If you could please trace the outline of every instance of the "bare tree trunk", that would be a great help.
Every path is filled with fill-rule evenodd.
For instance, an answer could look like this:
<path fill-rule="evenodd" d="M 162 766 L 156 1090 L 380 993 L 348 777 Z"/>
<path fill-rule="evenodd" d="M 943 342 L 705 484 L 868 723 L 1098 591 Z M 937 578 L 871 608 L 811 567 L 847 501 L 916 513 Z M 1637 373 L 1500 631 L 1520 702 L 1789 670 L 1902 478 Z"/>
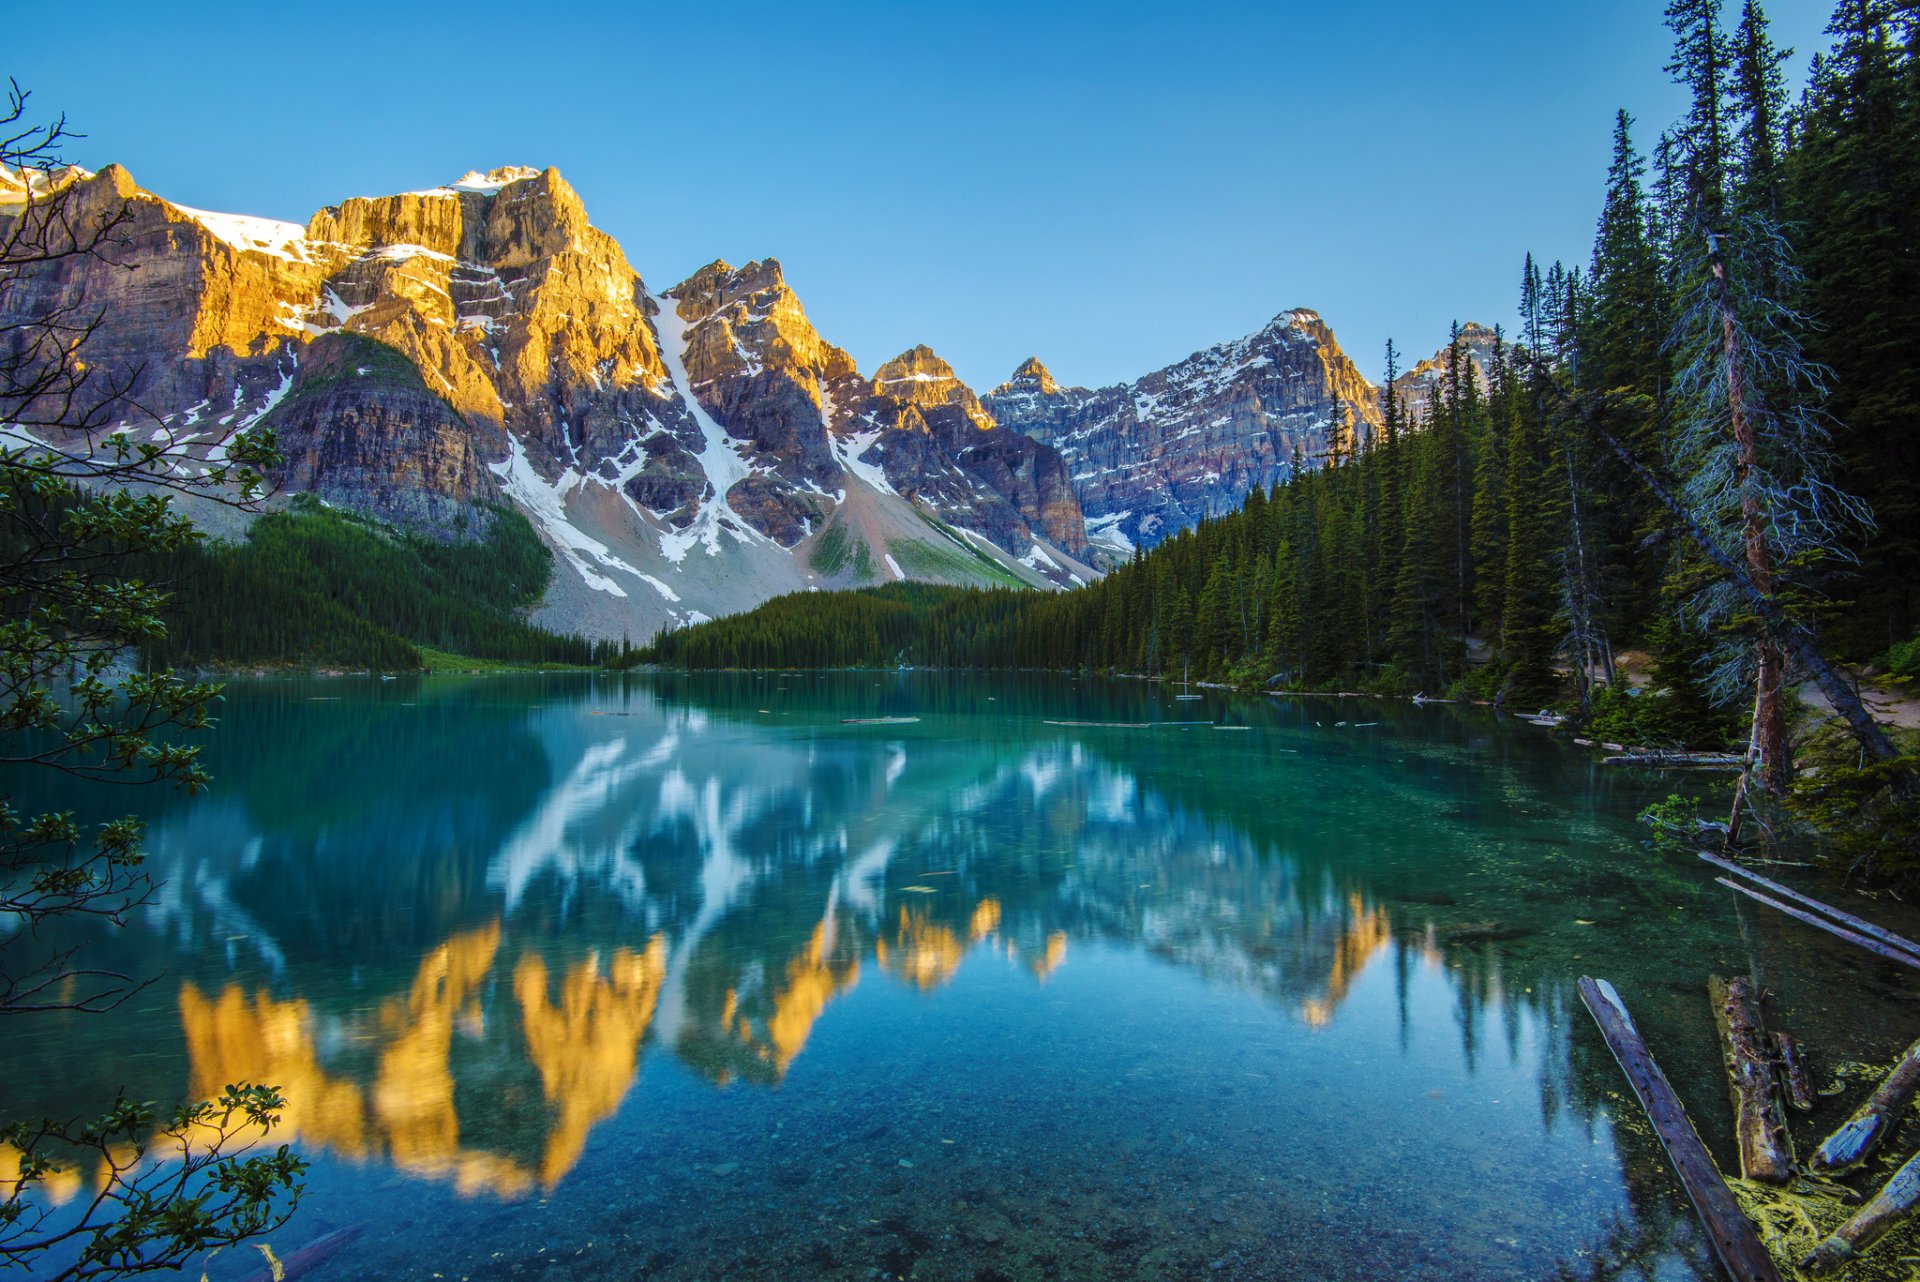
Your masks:
<path fill-rule="evenodd" d="M 1758 466 L 1758 444 L 1747 406 L 1747 392 L 1740 362 L 1739 335 L 1717 237 L 1709 236 L 1710 266 L 1719 313 L 1732 433 L 1738 451 L 1736 471 L 1744 529 L 1743 540 L 1749 579 L 1762 595 L 1772 596 L 1772 569 L 1762 500 L 1749 481 Z M 1778 642 L 1763 620 L 1756 646 L 1756 702 L 1752 743 L 1761 782 L 1771 796 L 1782 797 L 1791 781 L 1793 767 L 1784 700 L 1784 666 Z"/>

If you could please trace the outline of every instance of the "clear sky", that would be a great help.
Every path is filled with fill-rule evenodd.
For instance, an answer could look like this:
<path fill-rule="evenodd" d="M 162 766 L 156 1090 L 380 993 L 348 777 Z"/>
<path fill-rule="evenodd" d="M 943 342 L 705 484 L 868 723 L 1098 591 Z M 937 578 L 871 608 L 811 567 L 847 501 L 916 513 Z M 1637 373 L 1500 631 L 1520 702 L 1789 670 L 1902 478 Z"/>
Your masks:
<path fill-rule="evenodd" d="M 3 71 L 90 135 L 68 157 L 93 168 L 118 160 L 147 188 L 185 205 L 298 220 L 346 196 L 416 189 L 499 164 L 557 165 L 653 289 L 667 288 L 707 261 L 778 257 L 817 326 L 868 370 L 917 341 L 930 344 L 982 391 L 1037 353 L 1062 382 L 1096 385 L 1134 378 L 1299 305 L 1319 309 L 1366 374 L 1377 378 L 1389 335 L 1414 358 L 1440 347 L 1452 319 L 1511 324 L 1523 253 L 1585 262 L 1601 194 L 1615 107 L 1634 113 L 1643 147 L 1679 112 L 1659 0 L 1480 0 L 1472 4 L 1270 0 L 1266 4 L 997 2 L 490 4 L 107 3 L 14 5 Z M 1829 0 L 1770 0 L 1776 39 L 1796 47 L 1796 82 L 1831 13 Z"/>

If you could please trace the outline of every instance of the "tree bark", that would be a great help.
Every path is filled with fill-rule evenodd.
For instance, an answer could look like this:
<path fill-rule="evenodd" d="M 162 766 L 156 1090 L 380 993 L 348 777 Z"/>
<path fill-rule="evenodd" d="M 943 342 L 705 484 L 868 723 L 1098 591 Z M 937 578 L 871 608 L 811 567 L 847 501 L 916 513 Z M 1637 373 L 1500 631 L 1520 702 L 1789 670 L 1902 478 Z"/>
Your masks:
<path fill-rule="evenodd" d="M 1762 595 L 1771 597 L 1773 591 L 1771 553 L 1766 536 L 1766 512 L 1761 498 L 1749 481 L 1758 466 L 1758 441 L 1748 409 L 1737 324 L 1718 238 L 1710 234 L 1708 240 L 1715 304 L 1718 309 L 1732 433 L 1738 454 L 1735 476 L 1740 497 L 1744 550 L 1749 580 Z M 1759 776 L 1767 792 L 1777 798 L 1785 794 L 1793 772 L 1784 701 L 1784 666 L 1780 649 L 1770 625 L 1763 623 L 1756 645 L 1756 698 L 1752 740 Z"/>
<path fill-rule="evenodd" d="M 1813 1110 L 1816 1101 L 1807 1072 L 1801 1045 L 1798 1040 L 1783 1032 L 1774 1032 L 1773 1037 L 1776 1061 L 1787 1101 L 1795 1109 L 1804 1112 Z"/>
<path fill-rule="evenodd" d="M 1806 1271 L 1817 1275 L 1829 1273 L 1839 1268 L 1870 1246 L 1901 1220 L 1912 1214 L 1920 1200 L 1920 1154 L 1916 1154 L 1901 1167 L 1864 1207 L 1821 1243 L 1801 1264 Z"/>
<path fill-rule="evenodd" d="M 1898 1127 L 1907 1108 L 1920 1088 L 1920 1040 L 1916 1040 L 1902 1055 L 1876 1089 L 1848 1120 L 1823 1141 L 1810 1160 L 1811 1169 L 1829 1173 L 1846 1171 L 1864 1162 L 1886 1137 Z"/>
<path fill-rule="evenodd" d="M 1768 1183 L 1783 1183 L 1791 1178 L 1793 1165 L 1792 1149 L 1774 1077 L 1771 1047 L 1763 1025 L 1758 999 L 1750 980 L 1740 976 L 1729 981 L 1714 975 L 1709 982 L 1735 1116 L 1735 1127 L 1743 1178 Z"/>

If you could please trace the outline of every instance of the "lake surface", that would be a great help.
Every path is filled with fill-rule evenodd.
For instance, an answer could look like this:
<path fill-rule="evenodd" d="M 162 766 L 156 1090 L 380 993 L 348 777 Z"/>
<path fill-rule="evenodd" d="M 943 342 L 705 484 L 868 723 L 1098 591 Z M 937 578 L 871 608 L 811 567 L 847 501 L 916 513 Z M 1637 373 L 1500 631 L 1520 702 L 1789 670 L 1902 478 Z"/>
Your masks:
<path fill-rule="evenodd" d="M 1703 865 L 1646 851 L 1634 813 L 1700 777 L 1622 773 L 1484 709 L 1210 695 L 1190 703 L 1143 683 L 899 674 L 735 674 L 700 677 L 529 676 L 234 682 L 207 754 L 217 785 L 200 799 L 149 791 L 24 793 L 19 802 L 145 811 L 159 895 L 91 959 L 159 979 L 117 1013 L 13 1021 L 0 1062 L 0 1115 L 89 1113 L 119 1087 L 167 1103 L 246 1079 L 280 1085 L 289 1101 L 281 1134 L 314 1161 L 306 1203 L 275 1242 L 283 1254 L 332 1229 L 364 1226 L 316 1279 L 881 1278 L 1681 1279 L 1714 1277 L 1693 1217 L 1572 986 L 1582 973 L 1614 982 L 1725 1168 L 1734 1166 L 1705 978 L 1750 970 L 1778 993 L 1774 1012 L 1825 1064 L 1890 1056 L 1911 1037 L 1912 983 L 1871 956 L 1732 898 Z M 259 1267 L 251 1251 L 212 1261 L 215 1280 Z"/>

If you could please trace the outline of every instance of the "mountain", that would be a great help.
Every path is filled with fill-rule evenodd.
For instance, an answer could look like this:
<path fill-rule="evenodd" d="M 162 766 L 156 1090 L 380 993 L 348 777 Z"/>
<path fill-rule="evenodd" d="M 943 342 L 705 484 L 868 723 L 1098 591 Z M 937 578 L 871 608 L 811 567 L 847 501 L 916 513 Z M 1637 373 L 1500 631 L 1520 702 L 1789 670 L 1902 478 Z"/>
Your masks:
<path fill-rule="evenodd" d="M 54 312 L 99 319 L 85 351 L 97 379 L 124 379 L 143 416 L 118 423 L 136 440 L 180 443 L 202 457 L 228 432 L 254 423 L 273 427 L 284 461 L 274 479 L 282 496 L 303 492 L 445 540 L 478 534 L 504 504 L 523 511 L 559 559 L 535 621 L 556 630 L 618 639 L 740 611 L 779 593 L 897 581 L 1069 587 L 1198 520 L 1237 509 L 1246 495 L 1366 442 L 1380 422 L 1379 397 L 1313 310 L 1289 309 L 1252 335 L 1205 349 L 1134 382 L 1098 389 L 1062 386 L 1036 357 L 981 397 L 931 348 L 916 345 L 868 374 L 814 327 L 776 260 L 709 264 L 674 286 L 652 291 L 555 169 L 499 168 L 426 190 L 343 200 L 299 224 L 191 209 L 141 189 L 121 166 L 4 178 L 0 216 L 58 197 L 76 227 L 116 220 L 105 252 L 25 271 L 0 297 L 0 328 Z M 1445 362 L 1437 355 L 1397 382 L 1409 405 L 1422 405 Z M 1492 332 L 1468 325 L 1461 338 L 1481 363 Z M 196 513 L 220 534 L 238 531 L 229 511 Z"/>
<path fill-rule="evenodd" d="M 1457 341 L 1479 392 L 1484 395 L 1491 387 L 1490 376 L 1494 349 L 1501 339 L 1495 330 L 1476 322 L 1468 322 L 1458 326 L 1457 339 L 1444 344 L 1433 354 L 1399 375 L 1392 383 L 1401 408 L 1402 421 L 1417 424 L 1425 418 L 1437 388 L 1444 383 L 1447 371 L 1449 350 L 1453 341 Z"/>
<path fill-rule="evenodd" d="M 1202 519 L 1237 509 L 1252 488 L 1268 488 L 1300 467 L 1316 466 L 1332 452 L 1366 442 L 1381 420 L 1377 392 L 1342 351 L 1317 312 L 1299 308 L 1282 313 L 1253 335 L 1205 349 L 1135 382 L 1098 389 L 1060 386 L 1037 358 L 1029 359 L 982 401 L 994 420 L 1055 448 L 1066 462 L 1086 519 L 1089 540 L 1108 556 L 1122 558 Z"/>
<path fill-rule="evenodd" d="M 524 510 L 562 562 L 536 620 L 567 631 L 633 636 L 747 607 L 779 592 L 901 579 L 1064 586 L 1091 578 L 1080 511 L 1058 452 L 994 422 L 939 358 L 919 347 L 864 379 L 850 356 L 818 335 L 773 259 L 736 268 L 715 262 L 670 289 L 652 293 L 555 169 L 499 168 L 427 190 L 343 201 L 298 224 L 189 209 L 141 189 L 121 166 L 69 171 L 35 187 L 39 201 L 57 192 L 74 227 L 114 223 L 105 251 L 26 272 L 0 298 L 0 326 L 57 312 L 99 318 L 85 353 L 99 386 L 123 378 L 143 414 L 115 423 L 133 438 L 191 445 L 255 423 L 273 427 L 284 459 L 277 485 L 448 539 L 484 527 L 502 502 Z M 0 218 L 22 207 L 26 188 L 0 193 Z"/>

